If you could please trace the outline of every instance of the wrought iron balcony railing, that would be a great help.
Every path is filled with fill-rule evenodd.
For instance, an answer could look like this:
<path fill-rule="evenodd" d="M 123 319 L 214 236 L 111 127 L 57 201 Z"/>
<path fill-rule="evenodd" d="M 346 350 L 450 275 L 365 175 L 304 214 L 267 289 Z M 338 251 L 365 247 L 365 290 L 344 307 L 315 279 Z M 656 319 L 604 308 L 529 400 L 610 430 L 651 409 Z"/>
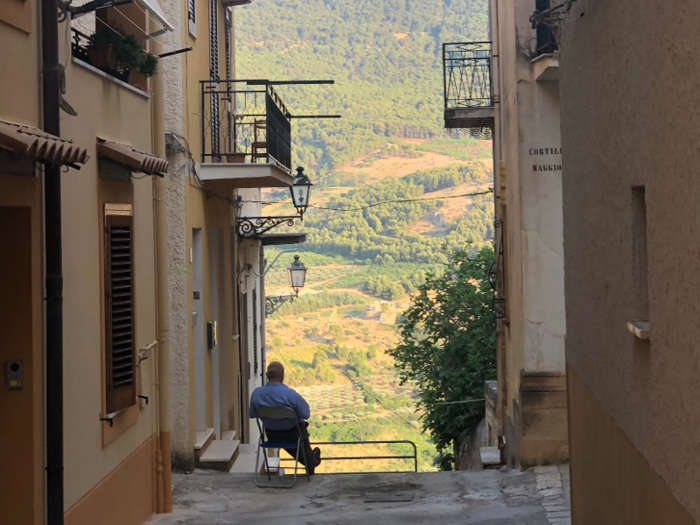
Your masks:
<path fill-rule="evenodd" d="M 268 85 L 254 85 L 249 81 L 223 80 L 206 80 L 201 82 L 202 162 L 273 163 L 291 174 L 291 134 L 290 113 L 272 86 Z"/>
<path fill-rule="evenodd" d="M 443 43 L 444 95 L 445 108 L 489 107 L 493 105 L 493 93 L 491 77 L 491 42 L 470 42 L 466 43 Z"/>
<path fill-rule="evenodd" d="M 467 129 L 472 136 L 483 139 L 491 139 L 494 122 L 494 96 L 492 80 L 492 49 L 491 42 L 469 42 L 465 43 L 443 43 L 444 102 L 446 127 Z"/>

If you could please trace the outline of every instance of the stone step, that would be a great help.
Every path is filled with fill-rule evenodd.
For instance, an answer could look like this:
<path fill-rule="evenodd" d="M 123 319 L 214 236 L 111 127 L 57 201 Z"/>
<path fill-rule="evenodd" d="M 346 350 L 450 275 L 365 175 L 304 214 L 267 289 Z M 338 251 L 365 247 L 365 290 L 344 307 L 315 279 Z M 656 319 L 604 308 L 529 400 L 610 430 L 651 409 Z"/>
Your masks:
<path fill-rule="evenodd" d="M 257 445 L 251 444 L 241 444 L 239 447 L 239 454 L 235 462 L 229 472 L 234 473 L 242 473 L 253 474 L 255 467 L 255 461 Z"/>
<path fill-rule="evenodd" d="M 196 461 L 195 466 L 202 469 L 216 470 L 225 472 L 229 472 L 239 454 L 239 440 L 214 440 L 209 443 L 206 449 Z"/>
<path fill-rule="evenodd" d="M 196 432 L 196 439 L 194 447 L 195 453 L 195 461 L 199 460 L 201 456 L 206 450 L 210 444 L 215 438 L 214 428 L 204 430 Z"/>
<path fill-rule="evenodd" d="M 232 441 L 235 439 L 236 431 L 234 430 L 232 431 L 227 431 L 222 433 L 222 435 L 221 440 L 228 441 Z"/>

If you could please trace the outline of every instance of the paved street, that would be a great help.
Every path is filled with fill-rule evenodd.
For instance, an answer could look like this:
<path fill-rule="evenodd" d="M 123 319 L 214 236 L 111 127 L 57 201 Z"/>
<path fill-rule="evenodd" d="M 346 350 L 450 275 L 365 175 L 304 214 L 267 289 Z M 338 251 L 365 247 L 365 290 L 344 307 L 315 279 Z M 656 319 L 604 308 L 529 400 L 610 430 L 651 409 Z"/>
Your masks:
<path fill-rule="evenodd" d="M 497 525 L 570 525 L 568 466 L 538 468 L 526 472 L 493 470 L 465 472 L 339 475 L 321 475 L 313 477 L 310 483 L 301 478 L 291 490 L 257 489 L 253 483 L 252 475 L 215 473 L 198 471 L 191 475 L 176 475 L 174 482 L 175 510 L 173 514 L 153 517 L 147 525 L 243 525 L 419 525 Z M 411 501 L 377 502 L 388 499 L 402 499 Z"/>

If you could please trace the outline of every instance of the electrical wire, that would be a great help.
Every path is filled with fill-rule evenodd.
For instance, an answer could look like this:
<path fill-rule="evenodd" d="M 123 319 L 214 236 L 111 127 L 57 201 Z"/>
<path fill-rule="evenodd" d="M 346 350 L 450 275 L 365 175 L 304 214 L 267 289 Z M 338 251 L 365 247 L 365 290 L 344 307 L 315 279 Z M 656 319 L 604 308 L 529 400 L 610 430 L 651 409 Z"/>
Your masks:
<path fill-rule="evenodd" d="M 432 406 L 443 405 L 464 404 L 484 402 L 486 400 L 484 399 L 472 399 L 468 400 L 454 401 L 445 402 L 421 403 L 424 405 L 428 405 Z"/>
<path fill-rule="evenodd" d="M 344 212 L 359 211 L 387 204 L 406 203 L 428 201 L 445 200 L 449 199 L 473 197 L 478 196 L 488 195 L 493 193 L 493 189 L 489 188 L 488 190 L 480 192 L 439 197 L 414 198 L 408 199 L 401 199 L 381 201 L 366 206 L 351 208 L 334 208 L 310 205 L 307 207 L 321 210 L 330 211 L 339 211 Z M 289 201 L 269 201 L 247 200 L 248 203 L 259 203 L 265 205 L 267 205 L 287 203 Z"/>
<path fill-rule="evenodd" d="M 416 202 L 441 200 L 459 198 L 471 197 L 491 194 L 494 190 L 490 189 L 482 192 L 476 192 L 467 194 L 439 197 L 420 198 L 408 199 L 402 199 L 382 201 L 361 207 L 351 208 L 332 208 L 317 206 L 308 206 L 311 208 L 330 211 L 340 211 L 344 212 L 357 211 L 368 209 L 387 204 Z"/>

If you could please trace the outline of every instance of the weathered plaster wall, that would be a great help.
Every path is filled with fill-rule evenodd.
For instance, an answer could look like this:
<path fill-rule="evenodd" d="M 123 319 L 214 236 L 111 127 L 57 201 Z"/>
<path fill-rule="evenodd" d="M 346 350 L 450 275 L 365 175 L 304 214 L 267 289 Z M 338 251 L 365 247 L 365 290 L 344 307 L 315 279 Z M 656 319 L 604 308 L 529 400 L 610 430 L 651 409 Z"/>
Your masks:
<path fill-rule="evenodd" d="M 700 391 L 697 374 L 700 306 L 696 296 L 700 283 L 700 221 L 697 214 L 700 191 L 697 175 L 700 112 L 697 107 L 698 57 L 700 45 L 694 35 L 700 22 L 700 4 L 692 2 L 669 5 L 648 0 L 622 0 L 615 2 L 589 2 L 585 16 L 565 26 L 562 50 L 561 79 L 564 166 L 564 241 L 566 268 L 567 362 L 631 442 L 696 521 L 700 520 L 700 480 L 695 460 L 700 420 L 694 416 Z M 638 280 L 634 274 L 632 186 L 643 184 L 646 188 L 649 303 L 651 344 L 637 340 L 627 331 L 626 323 L 634 317 Z M 612 478 L 627 467 L 621 457 L 603 465 Z M 618 503 L 632 490 L 625 483 L 609 487 Z M 652 487 L 637 499 L 657 498 Z M 573 446 L 583 442 L 572 435 Z M 598 477 L 582 481 L 593 483 Z"/>
<path fill-rule="evenodd" d="M 190 395 L 190 384 L 188 327 L 190 320 L 188 301 L 187 274 L 189 261 L 187 248 L 186 191 L 191 166 L 188 152 L 188 142 L 185 138 L 183 79 L 183 65 L 185 57 L 178 55 L 166 58 L 168 66 L 163 69 L 165 106 L 164 115 L 168 157 L 170 168 L 167 178 L 168 287 L 169 291 L 170 350 L 170 403 L 171 425 L 171 453 L 174 469 L 179 470 L 191 470 L 194 465 L 194 454 L 189 415 Z M 183 4 L 178 0 L 163 0 L 161 4 L 168 20 L 175 27 L 174 31 L 162 35 L 164 47 L 175 50 L 182 48 L 184 39 L 182 19 L 187 16 L 181 12 Z"/>
<path fill-rule="evenodd" d="M 535 47 L 535 32 L 528 21 L 533 9 L 532 3 L 526 0 L 498 1 L 497 9 L 490 14 L 498 17 L 498 36 L 500 101 L 498 145 L 505 164 L 507 255 L 506 279 L 509 325 L 506 332 L 507 349 L 504 361 L 506 368 L 506 441 L 512 467 L 521 464 L 522 450 L 539 450 L 523 462 L 530 464 L 559 460 L 565 451 L 566 431 L 566 411 L 547 415 L 548 422 L 537 426 L 540 416 L 535 417 L 524 404 L 521 389 L 522 374 L 564 374 L 564 338 L 565 334 L 561 174 L 558 84 L 536 82 L 532 63 Z M 556 427 L 556 439 L 549 439 L 551 446 L 538 447 L 539 437 L 551 432 L 552 426 Z M 543 406 L 555 408 L 556 401 L 548 400 L 534 407 L 539 415 Z M 526 443 L 528 431 L 535 440 Z"/>

